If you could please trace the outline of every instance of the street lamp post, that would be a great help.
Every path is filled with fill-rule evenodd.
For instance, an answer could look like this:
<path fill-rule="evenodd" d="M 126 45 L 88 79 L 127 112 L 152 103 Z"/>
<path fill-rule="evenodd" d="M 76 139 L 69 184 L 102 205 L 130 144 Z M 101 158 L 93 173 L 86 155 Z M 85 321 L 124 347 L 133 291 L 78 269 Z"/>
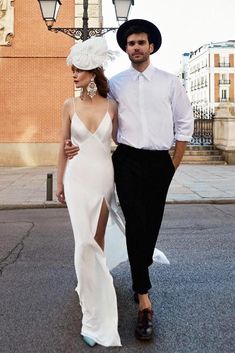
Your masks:
<path fill-rule="evenodd" d="M 113 3 L 115 8 L 116 17 L 118 22 L 126 21 L 128 18 L 129 13 L 131 5 L 134 5 L 134 0 L 112 0 Z"/>
<path fill-rule="evenodd" d="M 114 31 L 118 28 L 114 27 L 106 28 L 98 27 L 88 28 L 88 0 L 83 0 L 83 18 L 82 16 L 83 24 L 83 28 L 69 28 L 53 27 L 54 23 L 56 20 L 59 10 L 61 4 L 62 6 L 61 0 L 38 0 L 40 6 L 42 17 L 46 24 L 49 31 L 57 32 L 61 32 L 77 40 L 85 40 L 93 36 L 101 36 L 106 33 L 110 31 Z M 134 5 L 134 0 L 112 0 L 114 5 L 117 21 L 126 21 L 128 17 L 131 4 Z"/>

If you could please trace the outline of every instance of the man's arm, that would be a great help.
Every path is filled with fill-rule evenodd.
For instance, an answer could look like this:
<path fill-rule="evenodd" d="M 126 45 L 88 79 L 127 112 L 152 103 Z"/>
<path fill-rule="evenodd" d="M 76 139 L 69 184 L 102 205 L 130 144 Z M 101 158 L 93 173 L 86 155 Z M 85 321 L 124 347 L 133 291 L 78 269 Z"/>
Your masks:
<path fill-rule="evenodd" d="M 175 147 L 172 160 L 174 165 L 175 169 L 177 169 L 181 162 L 188 142 L 182 141 L 176 141 Z"/>
<path fill-rule="evenodd" d="M 174 82 L 173 88 L 174 87 L 173 91 L 172 100 L 172 109 L 174 118 L 175 130 L 175 138 L 176 142 L 172 160 L 175 167 L 177 169 L 182 160 L 187 145 L 190 141 L 193 133 L 194 127 L 194 121 L 192 107 L 188 97 L 184 88 L 176 76 Z"/>
<path fill-rule="evenodd" d="M 70 139 L 66 139 L 64 142 L 64 152 L 67 158 L 70 159 L 71 159 L 78 154 L 79 149 L 80 150 L 79 146 L 77 146 L 73 145 Z"/>

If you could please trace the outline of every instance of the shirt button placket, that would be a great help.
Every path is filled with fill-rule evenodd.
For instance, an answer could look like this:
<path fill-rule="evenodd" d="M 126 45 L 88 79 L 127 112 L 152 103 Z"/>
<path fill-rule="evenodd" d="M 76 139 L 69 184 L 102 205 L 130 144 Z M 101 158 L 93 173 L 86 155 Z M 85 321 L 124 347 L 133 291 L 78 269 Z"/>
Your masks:
<path fill-rule="evenodd" d="M 144 98 L 145 94 L 144 89 L 144 81 L 145 79 L 142 73 L 140 73 L 139 76 L 139 98 L 140 114 L 140 118 L 142 129 L 143 142 L 145 145 L 145 142 L 147 134 L 147 128 L 145 116 L 144 105 Z"/>

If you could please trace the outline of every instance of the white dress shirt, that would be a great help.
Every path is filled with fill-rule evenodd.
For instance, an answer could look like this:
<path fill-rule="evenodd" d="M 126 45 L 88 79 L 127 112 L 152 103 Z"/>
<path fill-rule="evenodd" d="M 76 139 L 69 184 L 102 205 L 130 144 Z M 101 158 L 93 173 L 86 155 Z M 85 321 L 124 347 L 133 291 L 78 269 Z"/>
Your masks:
<path fill-rule="evenodd" d="M 117 142 L 125 144 L 137 148 L 153 150 L 169 150 L 175 140 L 182 141 L 190 141 L 193 131 L 193 117 L 191 105 L 184 88 L 177 77 L 171 74 L 154 67 L 150 64 L 142 74 L 131 66 L 128 70 L 120 73 L 111 78 L 109 82 L 110 90 L 110 97 L 118 103 L 118 126 Z"/>

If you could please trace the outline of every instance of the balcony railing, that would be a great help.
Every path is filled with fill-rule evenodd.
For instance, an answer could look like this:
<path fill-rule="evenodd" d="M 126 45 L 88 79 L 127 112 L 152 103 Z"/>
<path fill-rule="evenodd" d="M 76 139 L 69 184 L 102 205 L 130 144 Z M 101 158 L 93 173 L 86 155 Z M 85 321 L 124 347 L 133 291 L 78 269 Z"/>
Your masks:
<path fill-rule="evenodd" d="M 220 62 L 219 65 L 219 67 L 230 67 L 230 63 Z"/>
<path fill-rule="evenodd" d="M 220 98 L 220 102 L 229 102 L 231 100 L 228 98 Z"/>
<path fill-rule="evenodd" d="M 207 82 L 204 82 L 204 83 L 193 85 L 191 87 L 191 91 L 199 89 L 206 87 L 207 87 Z"/>
<path fill-rule="evenodd" d="M 230 80 L 219 80 L 219 84 L 230 84 Z"/>

